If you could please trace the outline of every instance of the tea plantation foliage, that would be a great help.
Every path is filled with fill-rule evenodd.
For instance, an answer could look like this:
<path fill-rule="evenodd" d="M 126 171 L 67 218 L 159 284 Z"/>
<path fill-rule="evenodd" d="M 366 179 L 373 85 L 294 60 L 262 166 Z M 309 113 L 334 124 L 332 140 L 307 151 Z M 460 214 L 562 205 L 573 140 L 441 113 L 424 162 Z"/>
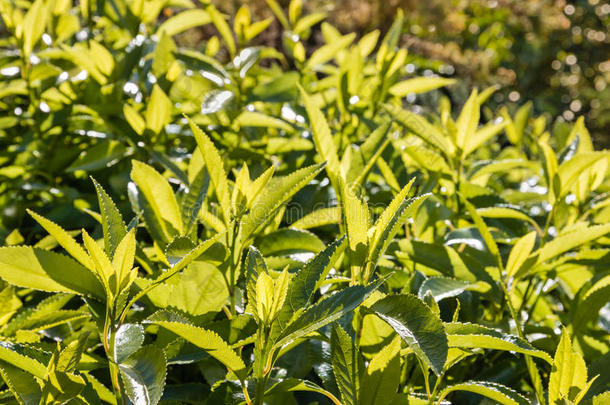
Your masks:
<path fill-rule="evenodd" d="M 0 250 L 0 349 L 1 403 L 14 404 L 364 404 L 610 404 L 610 211 L 609 152 L 595 151 L 581 119 L 566 133 L 550 133 L 548 123 L 527 109 L 492 111 L 484 105 L 495 89 L 474 90 L 463 106 L 452 105 L 445 96 L 455 81 L 439 77 L 410 77 L 404 68 L 407 51 L 396 46 L 404 19 L 399 13 L 388 33 L 343 34 L 324 22 L 322 13 L 302 15 L 298 0 L 285 11 L 273 0 L 267 1 L 284 29 L 282 50 L 248 45 L 272 20 L 254 21 L 245 7 L 230 22 L 210 3 L 198 7 L 186 0 L 81 1 L 76 7 L 68 0 L 0 1 L 0 10 L 7 34 L 1 39 L 0 230 L 4 243 Z M 210 24 L 218 32 L 200 49 L 183 49 L 172 39 L 188 28 Z M 303 43 L 318 24 L 326 44 L 310 54 Z M 416 104 L 406 102 L 407 95 L 420 94 Z"/>

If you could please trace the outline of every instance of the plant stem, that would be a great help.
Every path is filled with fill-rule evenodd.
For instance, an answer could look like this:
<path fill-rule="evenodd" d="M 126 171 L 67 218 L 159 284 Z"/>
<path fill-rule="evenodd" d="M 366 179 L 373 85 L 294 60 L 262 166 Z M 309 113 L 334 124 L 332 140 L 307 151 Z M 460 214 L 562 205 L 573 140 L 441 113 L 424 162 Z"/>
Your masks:
<path fill-rule="evenodd" d="M 528 370 L 538 401 L 542 404 L 544 403 L 544 393 L 540 391 L 538 387 L 539 377 L 536 367 L 531 356 L 525 354 L 525 358 Z M 525 336 L 520 323 L 518 315 L 513 305 L 505 283 L 502 281 L 500 281 L 504 294 L 507 305 L 510 313 L 515 323 L 515 328 L 519 337 L 525 340 Z"/>

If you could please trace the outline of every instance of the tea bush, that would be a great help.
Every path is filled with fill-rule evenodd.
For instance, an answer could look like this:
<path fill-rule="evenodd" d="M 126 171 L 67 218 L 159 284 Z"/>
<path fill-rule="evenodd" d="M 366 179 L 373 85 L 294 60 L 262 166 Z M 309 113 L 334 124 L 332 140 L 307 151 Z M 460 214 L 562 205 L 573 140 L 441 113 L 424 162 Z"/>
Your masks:
<path fill-rule="evenodd" d="M 506 108 L 495 112 L 483 106 L 495 89 L 474 90 L 463 106 L 451 105 L 446 95 L 454 81 L 443 77 L 409 77 L 405 69 L 406 50 L 396 46 L 404 19 L 400 13 L 384 38 L 376 30 L 358 39 L 323 23 L 324 14 L 301 15 L 301 2 L 294 0 L 286 13 L 274 0 L 267 1 L 285 30 L 283 50 L 248 45 L 271 21 L 254 21 L 244 6 L 230 22 L 209 2 L 201 8 L 182 0 L 72 2 L 40 0 L 11 3 L 4 0 L 0 11 L 9 35 L 2 40 L 2 143 L 0 199 L 5 246 L 0 247 L 0 336 L 1 401 L 22 404 L 234 404 L 471 404 L 607 404 L 610 400 L 610 317 L 608 152 L 595 150 L 581 118 L 568 133 L 551 133 L 544 117 L 535 117 L 526 105 L 512 116 Z M 179 48 L 173 38 L 190 28 L 207 24 L 217 31 L 200 50 Z M 303 43 L 319 23 L 326 44 L 308 55 Z"/>

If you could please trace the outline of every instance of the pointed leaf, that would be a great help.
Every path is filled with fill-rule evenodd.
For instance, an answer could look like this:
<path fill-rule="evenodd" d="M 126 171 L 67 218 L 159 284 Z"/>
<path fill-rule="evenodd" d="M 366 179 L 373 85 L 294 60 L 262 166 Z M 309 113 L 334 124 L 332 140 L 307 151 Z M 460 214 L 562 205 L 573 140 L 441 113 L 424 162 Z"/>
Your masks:
<path fill-rule="evenodd" d="M 520 353 L 540 358 L 551 364 L 553 360 L 546 352 L 536 349 L 523 339 L 516 336 L 504 333 L 481 325 L 468 323 L 454 323 L 445 323 L 445 329 L 450 347 L 454 347 L 466 349 L 487 349 L 508 351 Z"/>
<path fill-rule="evenodd" d="M 527 399 L 520 394 L 507 387 L 497 383 L 482 381 L 471 381 L 465 383 L 455 384 L 448 387 L 440 393 L 441 400 L 450 393 L 456 391 L 465 391 L 475 393 L 486 397 L 502 405 L 529 405 L 530 403 Z"/>
<path fill-rule="evenodd" d="M 115 334 L 113 343 L 114 347 L 114 362 L 118 364 L 123 363 L 127 358 L 140 349 L 144 341 L 144 328 L 138 324 L 131 324 L 127 323 L 121 325 Z"/>
<path fill-rule="evenodd" d="M 67 292 L 86 295 L 104 299 L 103 287 L 92 272 L 75 261 L 63 255 L 37 248 L 23 246 L 19 247 L 0 247 L 0 277 L 9 283 L 20 287 L 31 288 L 44 291 L 59 292 Z"/>
<path fill-rule="evenodd" d="M 224 217 L 225 223 L 229 222 L 231 218 L 231 200 L 228 187 L 227 176 L 221 156 L 211 140 L 192 120 L 188 119 L 189 124 L 197 143 L 199 149 L 203 156 L 206 168 L 208 172 Z"/>
<path fill-rule="evenodd" d="M 28 212 L 50 235 L 54 237 L 59 244 L 75 259 L 81 263 L 81 264 L 89 269 L 93 270 L 94 266 L 89 256 L 85 251 L 68 232 L 55 223 L 45 218 L 30 210 Z"/>
<path fill-rule="evenodd" d="M 388 405 L 392 403 L 397 393 L 400 381 L 401 373 L 400 350 L 400 339 L 396 337 L 390 344 L 385 347 L 372 358 L 362 380 L 360 391 L 360 405 Z"/>
<path fill-rule="evenodd" d="M 211 356 L 219 361 L 241 378 L 245 378 L 246 367 L 243 361 L 220 336 L 214 332 L 188 324 L 171 320 L 171 314 L 166 311 L 159 311 L 144 322 L 158 325 L 172 332 L 198 347 L 204 350 Z"/>
<path fill-rule="evenodd" d="M 307 230 L 312 228 L 316 228 L 322 226 L 334 224 L 338 224 L 341 220 L 341 207 L 330 207 L 328 208 L 322 208 L 305 215 L 290 225 L 292 228 L 303 229 Z"/>
<path fill-rule="evenodd" d="M 165 353 L 160 349 L 151 345 L 143 347 L 119 365 L 120 375 L 127 395 L 133 404 L 144 405 L 156 405 L 159 401 L 162 395 L 165 383 L 166 369 L 166 360 Z"/>
<path fill-rule="evenodd" d="M 327 171 L 332 182 L 335 184 L 336 180 L 340 173 L 340 165 L 337 150 L 329 127 L 325 117 L 322 112 L 311 97 L 307 94 L 303 88 L 299 86 L 299 89 L 304 102 L 312 129 L 316 149 L 323 160 L 327 165 Z"/>
<path fill-rule="evenodd" d="M 380 285 L 382 281 L 378 281 L 367 286 L 357 285 L 351 286 L 328 297 L 308 308 L 295 319 L 283 330 L 274 346 L 276 348 L 281 347 L 328 324 L 337 320 L 347 313 L 353 310 L 357 307 Z"/>
<path fill-rule="evenodd" d="M 136 184 L 153 211 L 155 216 L 160 224 L 167 241 L 178 235 L 182 234 L 182 222 L 179 208 L 173 191 L 167 180 L 153 168 L 139 161 L 133 160 L 132 165 L 131 178 Z"/>
<path fill-rule="evenodd" d="M 415 78 L 409 79 L 396 83 L 389 88 L 389 93 L 397 97 L 404 97 L 410 94 L 417 94 L 426 92 L 456 83 L 454 79 L 450 79 L 439 77 L 419 77 Z"/>
<path fill-rule="evenodd" d="M 430 277 L 423 282 L 420 287 L 418 293 L 419 298 L 424 299 L 425 294 L 430 293 L 435 300 L 438 301 L 449 297 L 453 297 L 459 295 L 465 291 L 487 292 L 491 289 L 490 285 L 482 281 L 476 282 L 471 282 L 445 277 Z"/>
<path fill-rule="evenodd" d="M 408 111 L 390 104 L 385 104 L 384 108 L 397 122 L 399 124 L 405 127 L 422 140 L 438 149 L 446 155 L 451 156 L 454 152 L 454 147 L 437 127 L 429 123 L 425 118 L 410 111 Z"/>
<path fill-rule="evenodd" d="M 5 363 L 0 363 L 0 374 L 4 380 L 9 389 L 21 405 L 39 405 L 41 399 L 42 391 L 40 387 L 33 376 L 23 371 L 18 368 Z"/>
<path fill-rule="evenodd" d="M 352 339 L 345 331 L 342 327 L 337 324 L 332 328 L 331 339 L 331 360 L 332 368 L 344 405 L 356 405 L 359 403 L 358 398 L 360 387 L 359 353 Z"/>
<path fill-rule="evenodd" d="M 573 351 L 570 338 L 566 330 L 564 329 L 552 363 L 553 367 L 551 371 L 548 388 L 550 404 L 555 404 L 557 400 L 564 398 L 573 401 L 579 392 L 586 388 L 587 382 L 587 370 L 585 362 L 581 355 Z"/>
<path fill-rule="evenodd" d="M 375 231 L 370 239 L 369 250 L 367 261 L 370 265 L 375 266 L 400 227 L 410 214 L 414 216 L 420 206 L 430 194 L 427 194 L 412 198 L 406 198 L 415 179 L 412 179 L 401 191 L 398 195 L 396 195 L 388 207 L 382 213 L 375 225 Z"/>
<path fill-rule="evenodd" d="M 470 138 L 474 137 L 479 122 L 480 114 L 480 106 L 478 100 L 478 91 L 475 89 L 470 96 L 464 105 L 457 120 L 456 125 L 457 132 L 456 137 L 456 144 L 462 151 L 462 156 L 464 156 L 467 147 L 466 143 Z"/>
<path fill-rule="evenodd" d="M 257 197 L 253 202 L 249 213 L 242 218 L 242 237 L 245 242 L 260 229 L 271 221 L 279 208 L 285 203 L 299 190 L 307 184 L 324 168 L 324 164 L 317 164 L 300 169 L 284 177 L 274 178 L 263 188 Z"/>
<path fill-rule="evenodd" d="M 536 240 L 536 232 L 533 231 L 520 238 L 511 250 L 506 266 L 506 272 L 508 278 L 512 277 L 518 272 L 533 250 Z"/>
<path fill-rule="evenodd" d="M 98 182 L 92 178 L 98 198 L 104 236 L 104 245 L 106 253 L 109 257 L 112 257 L 116 248 L 127 232 L 125 224 L 121 215 L 114 202 Z"/>
<path fill-rule="evenodd" d="M 370 307 L 370 311 L 378 316 L 392 327 L 396 332 L 409 346 L 423 362 L 429 366 L 435 374 L 440 375 L 447 359 L 448 347 L 447 337 L 441 320 L 432 312 L 430 308 L 415 296 L 408 294 L 388 296 L 378 301 Z"/>

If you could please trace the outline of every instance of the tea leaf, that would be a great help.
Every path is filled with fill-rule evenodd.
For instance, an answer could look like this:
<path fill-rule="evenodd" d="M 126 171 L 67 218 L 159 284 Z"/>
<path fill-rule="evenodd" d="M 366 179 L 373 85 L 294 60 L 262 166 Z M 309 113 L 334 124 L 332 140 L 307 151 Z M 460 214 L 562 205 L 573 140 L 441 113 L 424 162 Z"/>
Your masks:
<path fill-rule="evenodd" d="M 397 97 L 404 97 L 410 94 L 417 94 L 426 92 L 456 83 L 455 80 L 437 77 L 417 77 L 419 78 L 408 79 L 397 83 L 390 87 L 389 93 Z"/>
<path fill-rule="evenodd" d="M 0 277 L 9 283 L 20 287 L 31 288 L 38 290 L 56 292 L 66 292 L 80 294 L 104 299 L 103 287 L 92 272 L 75 261 L 63 255 L 37 248 L 22 246 L 24 247 L 0 247 Z"/>
<path fill-rule="evenodd" d="M 454 347 L 470 349 L 475 348 L 510 351 L 520 353 L 540 358 L 552 364 L 552 359 L 547 353 L 536 349 L 523 339 L 477 324 L 461 323 L 445 323 L 445 329 L 450 347 Z"/>
<path fill-rule="evenodd" d="M 391 326 L 425 364 L 437 375 L 441 373 L 447 358 L 448 348 L 447 336 L 442 323 L 438 317 L 434 315 L 430 308 L 415 296 L 407 294 L 388 296 L 376 302 L 370 307 L 370 311 L 375 314 Z"/>
<path fill-rule="evenodd" d="M 448 387 L 440 393 L 440 397 L 443 398 L 450 393 L 456 391 L 465 391 L 475 393 L 486 397 L 503 405 L 526 405 L 531 403 L 527 399 L 520 394 L 507 387 L 497 383 L 482 381 L 470 381 L 470 382 L 454 384 Z"/>
<path fill-rule="evenodd" d="M 215 332 L 187 324 L 170 320 L 167 312 L 160 311 L 147 319 L 145 323 L 150 323 L 158 325 L 170 331 L 183 338 L 194 345 L 204 350 L 211 356 L 219 361 L 241 378 L 245 377 L 246 366 L 243 361 L 230 347 L 227 343 L 218 336 Z"/>
<path fill-rule="evenodd" d="M 61 246 L 75 259 L 88 269 L 93 270 L 94 266 L 89 256 L 81 246 L 65 230 L 55 223 L 45 218 L 30 210 L 28 212 L 50 235 L 54 237 Z"/>
<path fill-rule="evenodd" d="M 109 257 L 113 256 L 116 248 L 127 232 L 123 219 L 113 200 L 111 198 L 105 191 L 100 184 L 92 178 L 96 191 L 102 219 L 102 224 L 104 236 L 104 245 L 106 253 Z"/>
<path fill-rule="evenodd" d="M 160 349 L 153 346 L 145 346 L 133 354 L 119 365 L 120 375 L 127 395 L 133 404 L 156 405 L 161 398 L 165 384 L 166 366 L 166 360 L 165 353 Z"/>
<path fill-rule="evenodd" d="M 349 405 L 355 405 L 359 403 L 358 396 L 360 388 L 360 372 L 359 367 L 360 363 L 358 351 L 354 344 L 351 337 L 337 324 L 332 328 L 331 339 L 331 362 L 336 381 L 344 404 Z"/>

